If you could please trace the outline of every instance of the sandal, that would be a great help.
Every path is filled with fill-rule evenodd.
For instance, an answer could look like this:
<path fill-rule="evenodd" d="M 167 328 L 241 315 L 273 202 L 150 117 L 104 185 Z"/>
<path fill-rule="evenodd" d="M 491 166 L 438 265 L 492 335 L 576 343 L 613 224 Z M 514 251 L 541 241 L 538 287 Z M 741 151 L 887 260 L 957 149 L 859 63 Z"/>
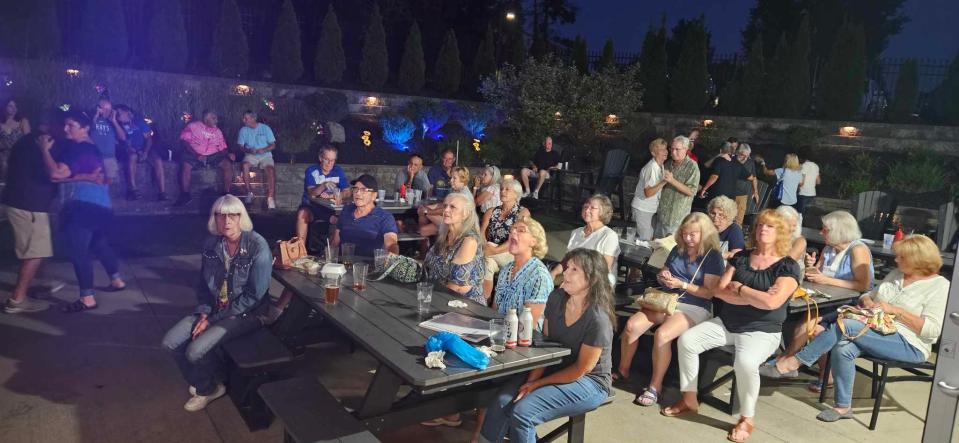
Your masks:
<path fill-rule="evenodd" d="M 652 406 L 658 402 L 658 391 L 652 387 L 648 387 L 641 395 L 637 395 L 634 399 L 633 404 L 640 406 Z"/>
<path fill-rule="evenodd" d="M 80 300 L 75 300 L 75 301 L 65 306 L 61 307 L 61 311 L 65 313 L 76 313 L 91 310 L 98 307 L 97 303 L 92 306 L 87 305 Z"/>
<path fill-rule="evenodd" d="M 629 379 L 628 375 L 623 375 L 617 370 L 612 373 L 612 379 L 614 382 L 619 381 L 624 381 Z"/>
<path fill-rule="evenodd" d="M 747 421 L 745 417 L 741 417 L 738 422 L 736 426 L 727 434 L 727 440 L 737 443 L 742 443 L 746 441 L 751 435 L 754 429 L 754 425 Z M 746 438 L 740 439 L 734 439 L 733 434 L 737 431 L 744 432 L 747 434 Z"/>
<path fill-rule="evenodd" d="M 668 417 L 677 417 L 684 414 L 688 412 L 696 413 L 698 409 L 691 408 L 682 398 L 677 403 L 671 406 L 661 409 L 661 414 Z"/>
<path fill-rule="evenodd" d="M 808 383 L 806 387 L 810 391 L 817 394 L 822 392 L 823 387 L 823 383 L 819 380 L 815 380 Z M 833 386 L 832 382 L 826 385 L 826 389 L 831 389 Z"/>

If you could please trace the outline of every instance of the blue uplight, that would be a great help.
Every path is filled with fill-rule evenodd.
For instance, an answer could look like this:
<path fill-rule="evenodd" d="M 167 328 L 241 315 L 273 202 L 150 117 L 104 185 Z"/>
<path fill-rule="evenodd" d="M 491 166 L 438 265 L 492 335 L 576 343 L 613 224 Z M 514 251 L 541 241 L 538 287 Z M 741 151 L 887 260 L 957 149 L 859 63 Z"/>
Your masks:
<path fill-rule="evenodd" d="M 414 124 L 407 118 L 399 115 L 391 115 L 385 114 L 379 118 L 379 122 L 383 131 L 383 140 L 399 149 L 408 149 L 407 144 L 412 138 L 416 128 Z"/>

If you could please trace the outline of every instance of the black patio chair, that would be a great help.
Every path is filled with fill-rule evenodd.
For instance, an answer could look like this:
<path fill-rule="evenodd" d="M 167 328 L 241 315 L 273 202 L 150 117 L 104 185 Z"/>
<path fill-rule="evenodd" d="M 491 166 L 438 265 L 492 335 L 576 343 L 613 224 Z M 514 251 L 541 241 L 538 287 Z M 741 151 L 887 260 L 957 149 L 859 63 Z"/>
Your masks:
<path fill-rule="evenodd" d="M 863 238 L 875 240 L 881 240 L 885 231 L 890 225 L 892 217 L 897 208 L 897 202 L 894 196 L 888 194 L 880 191 L 866 191 L 855 196 L 852 201 L 853 205 L 854 215 L 857 220 L 862 233 Z"/>
<path fill-rule="evenodd" d="M 625 199 L 625 191 L 623 182 L 630 159 L 629 153 L 621 149 L 615 149 L 607 152 L 605 158 L 602 170 L 594 183 L 587 183 L 580 186 L 581 192 L 586 191 L 593 195 L 597 193 L 606 195 L 612 198 L 613 195 L 617 196 L 619 201 L 619 209 L 621 214 L 622 220 L 627 220 L 628 204 Z"/>

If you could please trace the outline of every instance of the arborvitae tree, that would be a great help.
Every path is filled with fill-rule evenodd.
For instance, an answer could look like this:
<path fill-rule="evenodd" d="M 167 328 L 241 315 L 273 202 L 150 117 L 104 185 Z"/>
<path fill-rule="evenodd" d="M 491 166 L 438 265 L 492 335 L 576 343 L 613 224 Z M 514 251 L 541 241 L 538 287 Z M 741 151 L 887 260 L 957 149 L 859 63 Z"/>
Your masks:
<path fill-rule="evenodd" d="M 854 117 L 860 106 L 863 95 L 866 75 L 864 30 L 863 26 L 846 21 L 842 26 L 818 81 L 817 100 L 817 109 L 820 114 L 831 119 L 846 119 Z"/>
<path fill-rule="evenodd" d="M 709 84 L 709 75 L 707 69 L 707 45 L 704 19 L 702 16 L 693 22 L 684 39 L 681 52 L 674 72 L 670 79 L 670 106 L 673 111 L 687 113 L 700 113 L 706 105 L 709 98 L 707 92 Z"/>
<path fill-rule="evenodd" d="M 603 71 L 609 69 L 616 69 L 615 54 L 614 45 L 612 39 L 607 39 L 604 45 L 603 51 L 599 63 L 597 67 L 599 71 Z"/>
<path fill-rule="evenodd" d="M 185 69 L 188 56 L 188 45 L 184 20 L 179 1 L 165 1 L 156 3 L 157 10 L 150 21 L 148 33 L 148 41 L 150 49 L 150 62 L 154 68 L 165 71 L 181 71 Z"/>
<path fill-rule="evenodd" d="M 487 26 L 484 37 L 479 46 L 473 61 L 472 67 L 474 84 L 478 86 L 482 78 L 495 72 L 496 68 L 495 45 L 495 36 L 491 26 Z"/>
<path fill-rule="evenodd" d="M 781 102 L 783 95 L 782 90 L 787 80 L 789 67 L 788 62 L 790 59 L 788 52 L 790 48 L 787 42 L 787 37 L 785 31 L 781 34 L 772 57 L 772 61 L 766 65 L 766 75 L 763 84 L 763 90 L 760 100 L 759 114 L 765 116 L 773 116 L 778 117 L 782 115 Z"/>
<path fill-rule="evenodd" d="M 332 4 L 330 4 L 322 23 L 322 28 L 314 62 L 314 72 L 316 80 L 324 84 L 333 85 L 341 82 L 346 66 L 345 54 L 342 44 L 342 33 Z"/>
<path fill-rule="evenodd" d="M 425 81 L 425 62 L 423 50 L 421 33 L 418 24 L 414 21 L 407 36 L 399 69 L 399 77 L 398 82 L 400 87 L 403 92 L 414 94 L 419 92 L 424 87 Z"/>
<path fill-rule="evenodd" d="M 61 45 L 61 39 L 60 28 L 57 16 L 57 0 L 35 0 L 35 5 L 31 8 L 30 15 L 27 21 L 27 27 L 21 36 L 27 36 L 21 44 L 27 45 L 22 53 L 28 57 L 54 58 L 60 55 Z M 10 44 L 17 45 L 16 39 L 11 39 Z"/>
<path fill-rule="evenodd" d="M 284 0 L 278 17 L 271 47 L 271 70 L 273 79 L 285 82 L 293 81 L 302 77 L 303 67 L 301 51 L 300 30 L 295 9 L 290 0 Z"/>
<path fill-rule="evenodd" d="M 959 125 L 959 53 L 953 60 L 947 73 L 946 77 L 940 85 L 931 93 L 930 105 L 924 115 L 928 119 L 935 122 L 953 125 Z"/>
<path fill-rule="evenodd" d="M 387 81 L 389 74 L 388 56 L 385 31 L 383 25 L 383 21 L 378 5 L 374 3 L 368 26 L 364 35 L 360 68 L 360 79 L 363 86 L 372 89 L 380 89 Z"/>
<path fill-rule="evenodd" d="M 508 45 L 506 60 L 506 62 L 514 66 L 521 66 L 525 63 L 527 55 L 525 39 L 521 30 L 518 29 L 512 32 L 512 36 Z"/>
<path fill-rule="evenodd" d="M 720 106 L 729 113 L 735 115 L 756 115 L 762 94 L 762 87 L 765 76 L 762 39 L 756 38 L 753 43 L 745 63 L 741 68 L 740 72 L 736 79 L 720 99 Z"/>
<path fill-rule="evenodd" d="M 214 33 L 210 56 L 212 69 L 218 74 L 230 77 L 237 77 L 247 73 L 249 66 L 249 49 L 246 36 L 242 29 L 239 9 L 235 0 L 222 0 L 219 17 Z"/>
<path fill-rule="evenodd" d="M 443 44 L 440 49 L 435 66 L 433 77 L 433 82 L 437 90 L 446 94 L 452 94 L 459 90 L 461 75 L 461 63 L 457 40 L 454 32 L 451 28 L 447 34 Z"/>
<path fill-rule="evenodd" d="M 585 74 L 589 72 L 589 67 L 587 43 L 584 37 L 577 36 L 573 43 L 572 54 L 571 56 L 573 64 L 581 74 Z"/>
<path fill-rule="evenodd" d="M 666 38 L 666 30 L 663 25 L 658 31 L 649 30 L 645 37 L 640 58 L 640 82 L 644 89 L 643 100 L 645 109 L 651 111 L 666 111 L 668 106 L 667 81 Z"/>
<path fill-rule="evenodd" d="M 122 64 L 127 59 L 128 49 L 127 29 L 125 17 L 120 0 L 88 0 L 82 12 L 82 23 L 80 35 L 82 39 L 82 53 L 87 60 L 97 64 L 112 65 Z"/>
<path fill-rule="evenodd" d="M 916 108 L 918 97 L 918 64 L 916 59 L 909 59 L 901 66 L 895 89 L 895 95 L 889 110 L 889 120 L 896 122 L 905 122 L 909 121 Z"/>
<path fill-rule="evenodd" d="M 803 116 L 809 108 L 811 96 L 810 61 L 811 34 L 808 14 L 803 14 L 798 28 L 788 48 L 787 70 L 784 74 L 785 80 L 781 86 L 778 110 L 781 116 L 794 118 Z"/>

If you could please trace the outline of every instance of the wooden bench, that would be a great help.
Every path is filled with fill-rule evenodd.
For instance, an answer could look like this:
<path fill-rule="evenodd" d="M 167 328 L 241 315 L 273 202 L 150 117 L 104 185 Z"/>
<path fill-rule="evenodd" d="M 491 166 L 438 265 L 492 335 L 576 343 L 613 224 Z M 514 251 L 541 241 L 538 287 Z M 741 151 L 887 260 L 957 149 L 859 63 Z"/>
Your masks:
<path fill-rule="evenodd" d="M 276 418 L 284 425 L 284 443 L 348 442 L 353 443 L 370 443 L 379 441 L 359 420 L 347 412 L 339 402 L 316 380 L 308 378 L 296 378 L 265 384 L 259 387 L 258 393 Z"/>
<path fill-rule="evenodd" d="M 281 378 L 280 373 L 289 367 L 295 357 L 269 329 L 262 328 L 223 344 L 223 350 L 232 362 L 228 375 L 228 393 L 250 430 L 264 429 L 268 427 L 272 419 L 256 392 L 259 385 Z"/>
<path fill-rule="evenodd" d="M 583 443 L 585 434 L 585 424 L 586 416 L 590 411 L 584 413 L 568 417 L 566 422 L 544 436 L 537 439 L 537 443 L 548 443 L 554 441 L 562 435 L 567 433 L 567 443 Z M 615 398 L 615 391 L 611 391 L 609 396 L 603 401 L 599 407 L 602 407 L 613 402 Z"/>

